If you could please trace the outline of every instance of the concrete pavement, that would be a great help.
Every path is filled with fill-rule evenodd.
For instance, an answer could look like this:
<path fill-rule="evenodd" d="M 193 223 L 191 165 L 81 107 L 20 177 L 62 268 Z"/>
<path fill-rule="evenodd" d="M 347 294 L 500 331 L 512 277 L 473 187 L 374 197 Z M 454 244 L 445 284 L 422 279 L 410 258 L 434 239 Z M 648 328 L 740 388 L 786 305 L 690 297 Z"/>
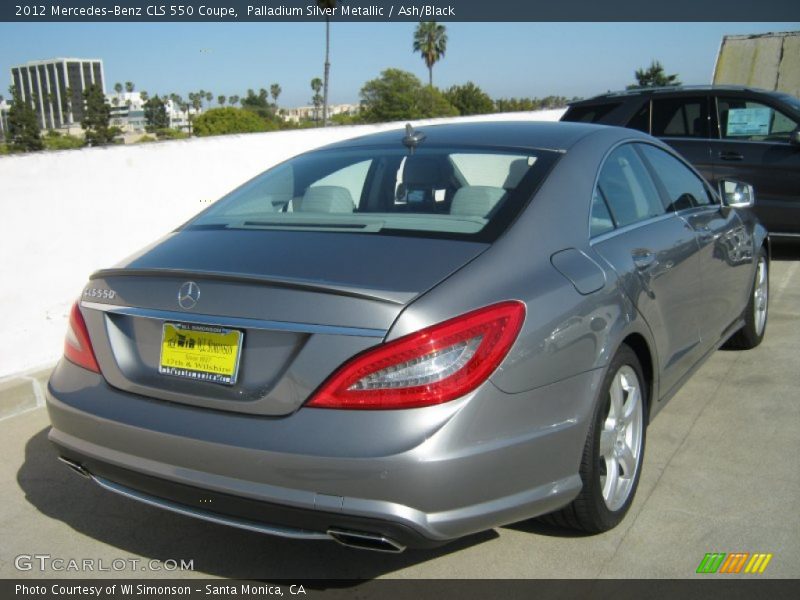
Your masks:
<path fill-rule="evenodd" d="M 534 521 L 504 527 L 459 541 L 435 551 L 410 551 L 398 556 L 349 550 L 333 543 L 289 541 L 226 528 L 164 512 L 117 497 L 72 474 L 58 462 L 46 438 L 47 414 L 28 398 L 28 411 L 0 419 L 0 442 L 4 459 L 0 464 L 0 532 L 0 577 L 118 577 L 348 578 L 681 578 L 692 577 L 706 552 L 768 552 L 774 555 L 762 577 L 800 577 L 800 302 L 800 262 L 795 251 L 772 263 L 770 315 L 766 340 L 758 349 L 744 352 L 718 351 L 658 416 L 649 429 L 646 455 L 641 482 L 633 508 L 618 529 L 596 536 L 581 536 Z M 14 558 L 20 554 L 102 560 L 107 567 L 114 560 L 193 560 L 194 572 L 142 571 L 142 566 L 109 572 L 17 571 Z M 6 394 L 0 386 L 0 408 Z"/>

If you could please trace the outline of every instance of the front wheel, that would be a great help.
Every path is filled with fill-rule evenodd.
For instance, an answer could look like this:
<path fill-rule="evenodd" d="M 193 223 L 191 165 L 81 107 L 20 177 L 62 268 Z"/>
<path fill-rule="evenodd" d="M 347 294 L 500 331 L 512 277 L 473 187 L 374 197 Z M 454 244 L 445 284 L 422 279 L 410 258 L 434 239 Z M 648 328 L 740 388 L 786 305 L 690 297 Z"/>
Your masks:
<path fill-rule="evenodd" d="M 769 289 L 769 263 L 766 251 L 763 247 L 758 255 L 753 285 L 747 306 L 743 315 L 745 323 L 743 327 L 738 331 L 726 342 L 725 347 L 730 349 L 745 350 L 757 347 L 763 340 L 766 328 L 768 313 Z"/>
<path fill-rule="evenodd" d="M 612 529 L 622 520 L 630 507 L 638 485 L 644 453 L 647 416 L 648 387 L 638 358 L 631 348 L 623 345 L 613 359 L 603 382 L 602 393 L 595 409 L 590 430 L 584 448 L 580 470 L 583 487 L 578 497 L 567 507 L 548 517 L 551 522 L 592 533 L 598 533 Z"/>

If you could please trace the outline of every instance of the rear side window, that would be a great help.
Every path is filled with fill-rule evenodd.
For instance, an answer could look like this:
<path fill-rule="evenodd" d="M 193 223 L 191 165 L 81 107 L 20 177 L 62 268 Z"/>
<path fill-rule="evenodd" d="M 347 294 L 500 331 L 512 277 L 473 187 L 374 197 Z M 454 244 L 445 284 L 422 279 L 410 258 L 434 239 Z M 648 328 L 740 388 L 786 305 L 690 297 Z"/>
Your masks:
<path fill-rule="evenodd" d="M 585 106 L 576 106 L 570 107 L 561 120 L 573 122 L 595 123 L 599 121 L 617 107 L 621 105 L 620 101 L 612 103 L 608 103 Z"/>
<path fill-rule="evenodd" d="M 664 201 L 666 212 L 673 212 L 699 206 L 707 206 L 713 203 L 713 199 L 703 181 L 693 172 L 677 159 L 661 149 L 650 145 L 640 144 L 639 148 L 652 168 L 658 181 L 663 187 L 666 197 Z"/>
<path fill-rule="evenodd" d="M 650 103 L 648 99 L 642 106 L 628 123 L 626 127 L 648 133 L 650 132 Z"/>
<path fill-rule="evenodd" d="M 694 137 L 703 138 L 708 137 L 708 104 L 706 96 L 685 98 L 657 98 L 652 100 L 652 135 L 659 137 Z"/>
<path fill-rule="evenodd" d="M 630 143 L 616 148 L 607 158 L 601 170 L 598 180 L 597 191 L 609 209 L 614 222 L 620 227 L 662 215 L 665 211 L 658 192 L 643 162 Z"/>
<path fill-rule="evenodd" d="M 596 189 L 593 195 L 590 222 L 590 235 L 593 237 L 609 232 L 615 228 L 612 217 L 605 201 L 600 193 L 599 189 Z"/>
<path fill-rule="evenodd" d="M 798 126 L 797 122 L 785 114 L 759 102 L 745 99 L 720 97 L 718 101 L 718 105 L 721 137 L 727 139 L 753 141 L 783 141 L 788 142 L 791 132 Z"/>

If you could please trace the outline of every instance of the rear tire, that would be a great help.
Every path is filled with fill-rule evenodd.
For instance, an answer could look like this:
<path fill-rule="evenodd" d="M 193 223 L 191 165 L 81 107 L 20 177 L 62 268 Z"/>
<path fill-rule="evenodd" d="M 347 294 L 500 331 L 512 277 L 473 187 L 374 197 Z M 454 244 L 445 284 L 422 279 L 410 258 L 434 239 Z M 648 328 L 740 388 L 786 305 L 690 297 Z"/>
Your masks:
<path fill-rule="evenodd" d="M 580 530 L 590 533 L 599 533 L 612 529 L 624 518 L 632 503 L 640 477 L 645 446 L 649 386 L 645 380 L 639 359 L 630 347 L 622 345 L 612 360 L 602 386 L 602 394 L 596 405 L 584 449 L 579 472 L 583 485 L 581 492 L 571 504 L 557 512 L 546 516 L 545 520 L 556 525 Z"/>
<path fill-rule="evenodd" d="M 753 285 L 748 303 L 744 313 L 745 325 L 738 331 L 725 343 L 724 347 L 729 349 L 744 350 L 755 348 L 763 341 L 767 323 L 769 295 L 769 263 L 766 251 L 762 246 L 757 258 L 756 269 Z"/>

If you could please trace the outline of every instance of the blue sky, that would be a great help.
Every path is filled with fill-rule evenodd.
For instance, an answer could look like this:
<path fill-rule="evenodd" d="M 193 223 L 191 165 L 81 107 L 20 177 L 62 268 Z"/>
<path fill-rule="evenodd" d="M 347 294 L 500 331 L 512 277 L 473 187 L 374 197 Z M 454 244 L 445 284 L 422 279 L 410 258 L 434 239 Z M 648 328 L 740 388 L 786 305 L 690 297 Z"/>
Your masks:
<path fill-rule="evenodd" d="M 0 23 L 0 93 L 7 96 L 11 66 L 33 60 L 66 56 L 104 59 L 107 92 L 115 82 L 134 81 L 137 89 L 155 93 L 186 92 L 203 89 L 227 96 L 279 83 L 284 91 L 278 103 L 285 107 L 307 104 L 312 94 L 309 83 L 314 76 L 322 76 L 324 52 L 324 24 L 315 22 L 291 23 Z M 778 23 L 446 23 L 449 40 L 445 58 L 434 67 L 434 83 L 441 88 L 472 80 L 493 97 L 562 95 L 587 96 L 631 84 L 634 70 L 658 58 L 670 73 L 678 73 L 683 84 L 709 84 L 722 35 L 799 30 L 800 23 Z M 411 52 L 414 23 L 332 23 L 331 103 L 357 102 L 360 86 L 389 66 L 409 70 L 425 81 L 428 73 L 420 57 Z"/>

